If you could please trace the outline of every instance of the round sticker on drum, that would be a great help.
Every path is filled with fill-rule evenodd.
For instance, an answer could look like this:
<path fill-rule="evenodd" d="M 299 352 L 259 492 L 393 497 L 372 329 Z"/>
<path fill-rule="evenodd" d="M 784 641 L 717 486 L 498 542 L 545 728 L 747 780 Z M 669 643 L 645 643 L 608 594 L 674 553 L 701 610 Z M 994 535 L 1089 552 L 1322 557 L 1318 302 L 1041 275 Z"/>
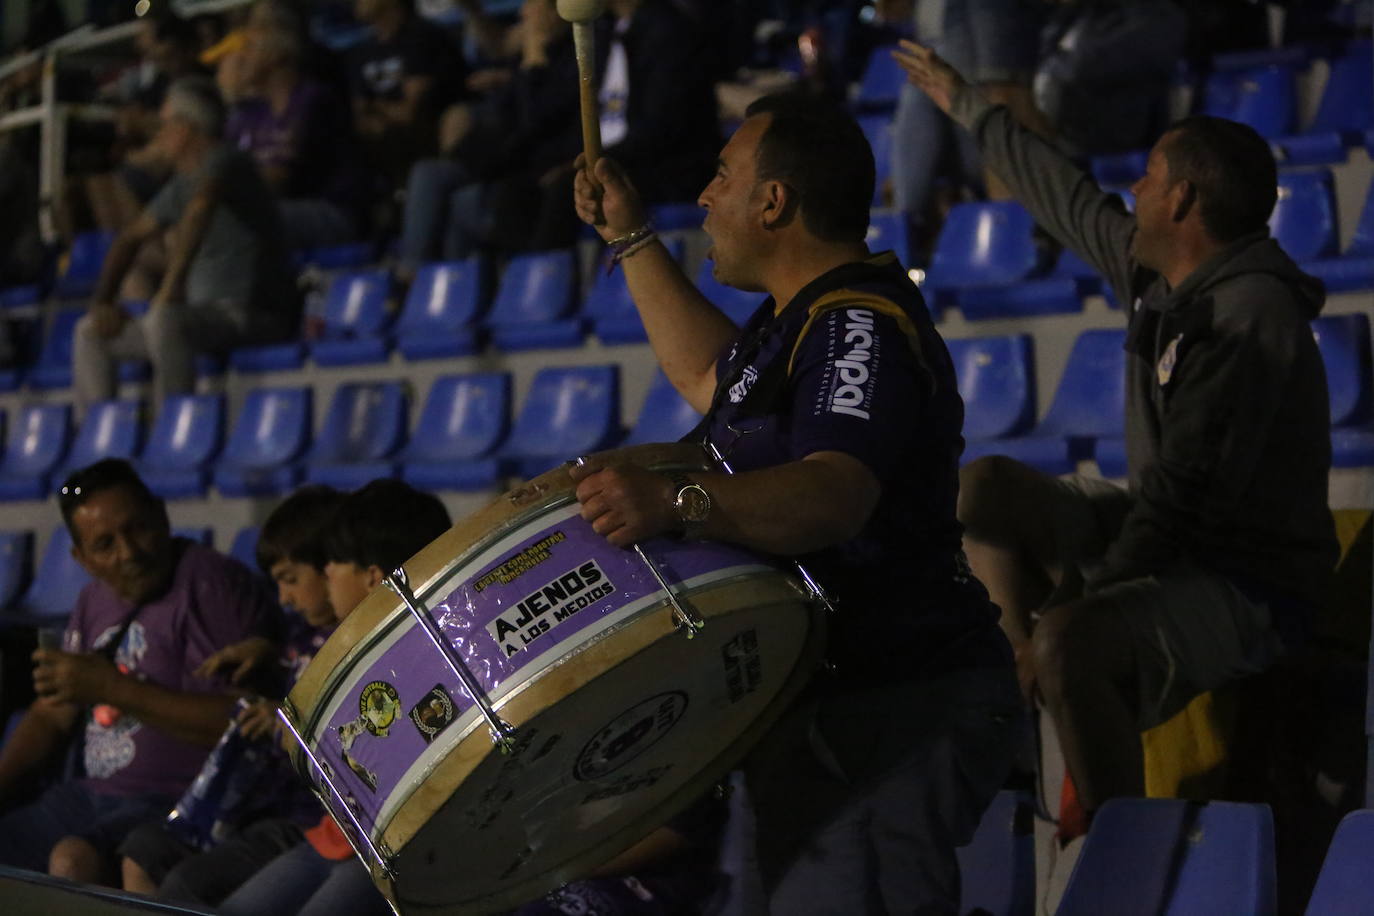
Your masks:
<path fill-rule="evenodd" d="M 392 685 L 383 681 L 372 681 L 364 687 L 359 698 L 359 713 L 368 732 L 374 736 L 387 737 L 389 728 L 397 717 L 400 707 L 399 695 Z"/>
<path fill-rule="evenodd" d="M 582 781 L 599 779 L 633 760 L 660 740 L 681 720 L 688 706 L 688 696 L 685 692 L 675 691 L 653 696 L 626 710 L 597 732 L 579 753 L 574 770 L 575 777 Z"/>

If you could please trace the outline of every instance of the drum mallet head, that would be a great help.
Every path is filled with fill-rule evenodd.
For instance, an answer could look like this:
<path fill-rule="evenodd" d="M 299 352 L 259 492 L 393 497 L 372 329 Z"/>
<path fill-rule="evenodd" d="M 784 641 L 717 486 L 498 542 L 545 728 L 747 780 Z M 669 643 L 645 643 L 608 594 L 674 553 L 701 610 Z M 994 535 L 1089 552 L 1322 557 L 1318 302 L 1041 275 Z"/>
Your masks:
<path fill-rule="evenodd" d="M 579 76 L 581 117 L 586 167 L 590 171 L 600 157 L 601 147 L 599 116 L 594 82 L 595 70 L 594 34 L 592 24 L 605 10 L 605 0 L 556 0 L 556 6 L 559 16 L 573 25 L 574 43 Z"/>

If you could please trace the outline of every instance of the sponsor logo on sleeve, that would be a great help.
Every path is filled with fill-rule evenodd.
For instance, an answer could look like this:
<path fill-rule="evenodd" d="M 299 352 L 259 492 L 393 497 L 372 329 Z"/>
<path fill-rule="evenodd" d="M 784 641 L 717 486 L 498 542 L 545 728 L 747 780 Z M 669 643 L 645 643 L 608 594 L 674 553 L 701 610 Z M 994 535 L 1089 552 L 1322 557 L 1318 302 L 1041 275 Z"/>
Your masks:
<path fill-rule="evenodd" d="M 844 311 L 842 321 L 837 312 L 831 317 L 827 373 L 829 377 L 829 393 L 826 408 L 831 412 L 868 420 L 879 354 L 878 340 L 875 333 L 873 312 L 866 309 L 849 309 Z"/>
<path fill-rule="evenodd" d="M 507 658 L 523 650 L 555 625 L 614 592 L 615 588 L 595 559 L 591 559 L 561 574 L 533 591 L 487 624 L 486 629 L 501 647 Z"/>
<path fill-rule="evenodd" d="M 743 400 L 758 378 L 758 371 L 752 366 L 746 366 L 743 371 L 739 380 L 734 383 L 728 390 L 730 403 L 737 404 Z"/>

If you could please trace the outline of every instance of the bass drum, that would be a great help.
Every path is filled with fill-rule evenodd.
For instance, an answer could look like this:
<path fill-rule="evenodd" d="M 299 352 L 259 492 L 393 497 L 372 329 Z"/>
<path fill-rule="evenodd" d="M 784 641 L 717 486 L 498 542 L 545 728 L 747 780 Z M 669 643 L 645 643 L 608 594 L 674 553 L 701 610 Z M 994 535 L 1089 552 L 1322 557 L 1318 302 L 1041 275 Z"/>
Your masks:
<path fill-rule="evenodd" d="M 590 871 L 638 841 L 707 791 L 737 762 L 817 669 L 823 640 L 823 615 L 800 579 L 770 560 L 721 543 L 652 539 L 641 545 L 686 612 L 705 623 L 690 636 L 651 567 L 636 551 L 612 547 L 581 518 L 566 465 L 513 490 L 444 534 L 404 565 L 416 605 L 427 612 L 435 628 L 423 627 L 396 592 L 380 587 L 355 609 L 323 646 L 288 697 L 286 712 L 309 755 L 295 750 L 294 762 L 353 841 L 385 896 L 403 913 L 480 912 L 507 909 Z M 700 447 L 652 444 L 603 454 L 594 459 L 673 471 L 705 470 L 712 466 Z M 505 750 L 495 745 L 488 720 L 459 676 L 462 667 L 512 733 Z"/>

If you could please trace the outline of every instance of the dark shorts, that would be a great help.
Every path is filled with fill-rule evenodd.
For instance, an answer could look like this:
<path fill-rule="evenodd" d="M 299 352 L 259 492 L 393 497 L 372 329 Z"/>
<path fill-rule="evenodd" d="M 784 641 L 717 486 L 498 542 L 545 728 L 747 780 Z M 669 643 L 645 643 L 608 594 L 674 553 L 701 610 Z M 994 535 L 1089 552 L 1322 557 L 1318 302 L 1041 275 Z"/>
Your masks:
<path fill-rule="evenodd" d="M 142 824 L 131 831 L 119 848 L 119 853 L 139 864 L 158 886 L 160 898 L 181 903 L 216 906 L 258 871 L 279 856 L 302 842 L 303 835 L 300 827 L 287 819 L 271 818 L 252 823 L 211 849 L 203 852 L 181 843 L 159 821 Z"/>
<path fill-rule="evenodd" d="M 112 857 L 127 834 L 138 825 L 166 814 L 175 805 L 175 797 L 160 795 L 119 796 L 95 792 L 83 781 L 72 781 L 52 787 L 34 802 L 12 810 L 0 818 L 0 864 L 42 872 L 47 872 L 49 854 L 58 841 L 71 835 L 87 840 L 102 854 Z"/>

